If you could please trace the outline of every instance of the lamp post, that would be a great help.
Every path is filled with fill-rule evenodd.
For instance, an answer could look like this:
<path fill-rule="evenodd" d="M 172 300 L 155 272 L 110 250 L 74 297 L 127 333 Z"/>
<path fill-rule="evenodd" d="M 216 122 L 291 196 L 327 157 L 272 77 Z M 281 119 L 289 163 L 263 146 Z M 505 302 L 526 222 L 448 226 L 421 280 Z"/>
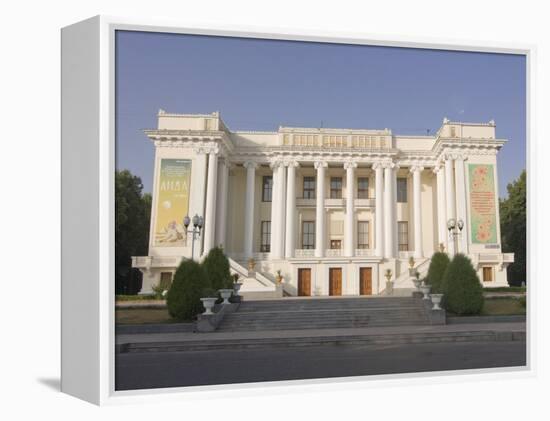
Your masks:
<path fill-rule="evenodd" d="M 454 220 L 456 219 L 452 218 L 447 221 L 447 228 L 449 232 L 449 239 L 453 242 L 455 254 L 456 254 L 458 247 L 458 238 L 460 238 L 462 230 L 464 227 L 464 223 L 462 219 Z"/>
<path fill-rule="evenodd" d="M 194 260 L 194 246 L 195 238 L 200 237 L 200 234 L 203 227 L 204 221 L 203 217 L 196 214 L 192 219 L 187 215 L 183 218 L 183 224 L 186 230 L 186 234 L 192 234 L 192 260 Z M 188 228 L 191 222 L 193 223 L 193 229 L 189 233 Z"/>

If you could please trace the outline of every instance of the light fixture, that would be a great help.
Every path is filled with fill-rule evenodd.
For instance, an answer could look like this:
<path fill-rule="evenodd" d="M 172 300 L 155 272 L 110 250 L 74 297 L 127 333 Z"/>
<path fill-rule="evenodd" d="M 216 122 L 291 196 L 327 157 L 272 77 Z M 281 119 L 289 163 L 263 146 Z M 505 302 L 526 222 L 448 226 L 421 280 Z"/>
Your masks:
<path fill-rule="evenodd" d="M 183 223 L 186 229 L 187 229 L 190 224 L 190 217 L 187 215 L 186 215 L 183 220 Z"/>
<path fill-rule="evenodd" d="M 456 227 L 456 223 L 455 219 L 452 218 L 447 221 L 447 228 L 450 232 L 452 230 Z"/>

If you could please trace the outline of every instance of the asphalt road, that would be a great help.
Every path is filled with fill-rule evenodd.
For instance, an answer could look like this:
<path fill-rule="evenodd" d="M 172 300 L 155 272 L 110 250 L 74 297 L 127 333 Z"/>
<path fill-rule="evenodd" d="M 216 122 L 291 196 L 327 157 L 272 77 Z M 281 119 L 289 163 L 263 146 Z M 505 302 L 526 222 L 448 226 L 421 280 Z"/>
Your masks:
<path fill-rule="evenodd" d="M 483 342 L 455 343 L 373 346 L 327 346 L 280 349 L 266 349 L 207 351 L 118 354 L 116 358 L 116 390 L 123 390 L 237 383 L 366 375 L 465 369 L 522 366 L 526 364 L 526 342 Z"/>

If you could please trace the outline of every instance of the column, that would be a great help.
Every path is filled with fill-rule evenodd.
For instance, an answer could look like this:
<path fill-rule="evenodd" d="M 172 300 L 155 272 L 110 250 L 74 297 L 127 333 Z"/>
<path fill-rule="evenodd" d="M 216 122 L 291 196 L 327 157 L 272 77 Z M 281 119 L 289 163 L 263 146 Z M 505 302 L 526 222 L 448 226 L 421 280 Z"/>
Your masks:
<path fill-rule="evenodd" d="M 468 235 L 466 207 L 466 183 L 464 165 L 465 157 L 459 154 L 455 159 L 455 173 L 456 195 L 457 221 L 459 218 L 464 222 L 464 226 L 458 241 L 458 246 L 461 253 L 468 254 Z"/>
<path fill-rule="evenodd" d="M 394 197 L 395 185 L 393 163 L 386 163 L 384 166 L 384 210 L 385 214 L 384 223 L 384 230 L 385 234 L 384 241 L 384 258 L 395 258 L 395 239 L 394 233 L 396 232 L 395 221 L 395 201 Z"/>
<path fill-rule="evenodd" d="M 383 198 L 384 190 L 384 182 L 383 177 L 384 169 L 381 163 L 376 163 L 372 166 L 375 171 L 375 242 L 375 255 L 382 258 L 384 254 L 384 243 L 383 239 L 384 235 L 384 220 L 383 216 L 384 208 L 383 210 L 384 196 Z"/>
<path fill-rule="evenodd" d="M 446 224 L 449 219 L 455 219 L 455 195 L 454 190 L 453 167 L 453 158 L 449 155 L 445 155 L 445 179 L 446 201 L 446 217 L 447 219 Z M 456 253 L 454 241 L 453 239 L 449 238 L 448 243 L 448 250 L 451 255 L 453 255 Z M 448 230 L 446 235 L 448 236 Z"/>
<path fill-rule="evenodd" d="M 344 241 L 344 255 L 351 258 L 354 254 L 354 198 L 355 189 L 354 178 L 354 171 L 357 166 L 357 162 L 347 162 L 343 165 L 346 170 L 346 213 L 345 218 Z"/>
<path fill-rule="evenodd" d="M 315 238 L 316 244 L 315 253 L 315 257 L 323 257 L 325 249 L 325 208 L 324 204 L 325 194 L 325 168 L 327 167 L 327 163 L 322 161 L 318 161 L 314 163 L 317 170 L 316 199 L 316 229 Z"/>
<path fill-rule="evenodd" d="M 271 228 L 271 259 L 279 259 L 284 256 L 285 212 L 284 214 L 285 192 L 285 167 L 282 161 L 276 161 L 271 164 L 273 171 L 272 211 Z"/>
<path fill-rule="evenodd" d="M 286 201 L 286 214 L 285 257 L 290 258 L 294 257 L 296 230 L 295 212 L 296 202 L 295 184 L 296 182 L 296 168 L 300 165 L 295 161 L 287 162 L 287 178 Z"/>
<path fill-rule="evenodd" d="M 279 232 L 277 238 L 277 251 L 276 255 L 280 258 L 284 257 L 285 247 L 284 249 L 285 239 L 285 224 L 286 216 L 285 212 L 286 192 L 286 187 L 285 183 L 286 179 L 285 168 L 286 170 L 284 163 L 281 163 L 277 170 L 278 181 L 279 187 L 277 193 L 277 200 L 276 205 L 278 208 L 277 212 L 278 220 L 277 224 Z"/>
<path fill-rule="evenodd" d="M 277 207 L 276 203 L 277 199 L 277 192 L 279 188 L 279 184 L 277 181 L 277 169 L 279 166 L 279 161 L 274 161 L 269 164 L 269 166 L 273 172 L 272 177 L 271 204 L 271 239 L 269 247 L 270 253 L 270 258 L 272 259 L 276 258 L 275 245 L 277 242 L 277 235 L 279 232 L 277 225 Z"/>
<path fill-rule="evenodd" d="M 445 176 L 443 164 L 439 163 L 433 170 L 436 174 L 437 192 L 437 213 L 438 235 L 438 245 L 437 249 L 439 252 L 439 245 L 442 243 L 446 251 L 448 247 L 447 242 L 446 218 L 445 199 Z"/>
<path fill-rule="evenodd" d="M 218 148 L 213 148 L 209 150 L 208 161 L 207 192 L 206 190 L 206 206 L 204 228 L 204 247 L 203 254 L 207 254 L 214 246 L 215 236 L 215 225 L 216 203 L 217 177 L 218 155 Z"/>
<path fill-rule="evenodd" d="M 220 245 L 225 248 L 226 231 L 227 223 L 227 200 L 228 190 L 229 164 L 227 157 L 225 159 L 220 161 L 218 166 L 219 178 L 219 185 L 217 202 L 216 213 L 216 245 Z"/>
<path fill-rule="evenodd" d="M 422 222 L 421 199 L 421 174 L 424 168 L 420 166 L 412 166 L 410 170 L 413 175 L 413 196 L 414 230 L 414 258 L 423 258 L 422 235 Z"/>
<path fill-rule="evenodd" d="M 257 167 L 257 163 L 251 161 L 247 161 L 243 165 L 246 169 L 246 188 L 245 201 L 244 228 L 244 245 L 243 250 L 245 259 L 247 260 L 252 257 L 253 251 L 253 240 L 254 218 L 255 187 L 255 171 Z"/>
<path fill-rule="evenodd" d="M 196 214 L 203 217 L 205 216 L 205 192 L 207 176 L 207 151 L 203 146 L 195 150 L 196 157 L 193 161 L 191 171 L 191 180 L 197 180 L 197 182 L 192 182 L 190 186 L 190 193 L 191 191 L 189 218 L 192 218 Z M 202 247 L 204 235 L 202 235 L 195 243 L 195 256 L 201 256 L 203 248 Z M 191 248 L 191 237 L 189 236 L 187 240 L 187 245 Z"/>

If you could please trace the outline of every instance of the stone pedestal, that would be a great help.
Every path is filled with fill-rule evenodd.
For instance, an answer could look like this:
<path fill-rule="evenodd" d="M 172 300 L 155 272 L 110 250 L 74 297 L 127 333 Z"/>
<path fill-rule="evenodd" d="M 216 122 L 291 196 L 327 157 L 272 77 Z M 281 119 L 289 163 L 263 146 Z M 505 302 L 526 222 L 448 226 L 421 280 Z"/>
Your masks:
<path fill-rule="evenodd" d="M 442 325 L 446 324 L 446 313 L 444 309 L 440 309 L 442 310 L 429 310 L 430 320 L 431 325 Z"/>

